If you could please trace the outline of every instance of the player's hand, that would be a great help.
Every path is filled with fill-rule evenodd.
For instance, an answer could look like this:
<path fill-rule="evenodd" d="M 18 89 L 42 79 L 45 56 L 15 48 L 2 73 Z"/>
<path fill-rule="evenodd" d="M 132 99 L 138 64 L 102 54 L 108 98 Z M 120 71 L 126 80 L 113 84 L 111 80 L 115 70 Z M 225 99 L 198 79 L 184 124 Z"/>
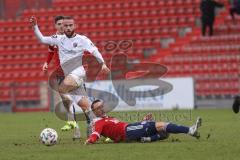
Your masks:
<path fill-rule="evenodd" d="M 87 139 L 84 144 L 85 145 L 89 145 L 93 143 L 90 143 Z"/>
<path fill-rule="evenodd" d="M 103 64 L 101 69 L 102 73 L 106 74 L 110 73 L 110 69 L 107 67 L 105 63 Z"/>
<path fill-rule="evenodd" d="M 43 72 L 47 72 L 48 68 L 48 66 L 47 62 L 45 62 L 42 68 Z"/>
<path fill-rule="evenodd" d="M 149 121 L 153 120 L 152 113 L 149 113 L 143 117 L 143 121 Z"/>
<path fill-rule="evenodd" d="M 35 16 L 31 16 L 29 20 L 30 23 L 33 28 L 36 24 L 37 26 L 37 20 Z"/>

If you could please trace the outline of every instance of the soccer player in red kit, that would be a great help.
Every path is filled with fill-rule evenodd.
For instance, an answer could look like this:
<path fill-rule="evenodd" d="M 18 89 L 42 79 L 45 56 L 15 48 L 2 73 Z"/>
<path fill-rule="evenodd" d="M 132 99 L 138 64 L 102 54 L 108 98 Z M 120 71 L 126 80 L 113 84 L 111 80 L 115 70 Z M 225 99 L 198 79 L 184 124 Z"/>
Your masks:
<path fill-rule="evenodd" d="M 64 76 L 63 72 L 60 70 L 62 70 L 60 64 L 60 62 L 58 54 L 58 50 L 57 46 L 53 46 L 49 45 L 48 51 L 48 55 L 46 61 L 43 66 L 42 69 L 45 73 L 48 69 L 48 66 L 52 60 L 53 58 L 54 60 L 54 70 L 59 69 L 58 72 L 59 74 L 57 75 L 62 76 Z M 56 16 L 54 20 L 55 23 L 56 35 L 63 35 L 64 33 L 63 26 L 62 21 L 63 23 L 64 16 L 63 16 L 59 15 L 61 16 Z"/>
<path fill-rule="evenodd" d="M 176 134 L 181 133 L 188 134 L 199 139 L 200 135 L 198 131 L 198 127 L 200 127 L 201 123 L 201 118 L 197 118 L 197 120 L 194 125 L 190 127 L 178 125 L 172 123 L 162 122 L 148 121 L 144 121 L 133 123 L 128 123 L 120 121 L 116 118 L 107 116 L 104 111 L 104 103 L 100 100 L 96 100 L 92 102 L 91 108 L 96 117 L 93 121 L 92 128 L 93 129 L 92 133 L 86 141 L 85 144 L 93 144 L 100 138 L 101 134 L 102 136 L 111 138 L 114 142 L 127 141 L 133 141 L 150 142 L 164 139 L 168 138 L 169 134 L 172 133 Z"/>

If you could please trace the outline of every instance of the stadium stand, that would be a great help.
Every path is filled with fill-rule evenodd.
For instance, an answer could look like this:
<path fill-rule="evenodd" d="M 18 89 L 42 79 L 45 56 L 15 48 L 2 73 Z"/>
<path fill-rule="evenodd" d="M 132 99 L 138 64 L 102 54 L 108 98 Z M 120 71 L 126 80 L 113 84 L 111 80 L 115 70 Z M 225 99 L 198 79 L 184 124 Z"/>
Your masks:
<path fill-rule="evenodd" d="M 216 28 L 215 36 L 211 37 L 203 37 L 196 35 L 191 36 L 189 42 L 179 47 L 172 47 L 172 55 L 164 58 L 163 62 L 169 67 L 169 71 L 168 76 L 187 76 L 191 75 L 195 78 L 196 86 L 196 91 L 198 98 L 213 97 L 211 98 L 222 97 L 231 97 L 235 96 L 239 94 L 239 83 L 240 85 L 239 77 L 240 69 L 239 71 L 240 63 L 240 46 L 238 42 L 239 38 L 239 30 L 238 23 L 234 23 L 230 20 L 230 16 L 226 15 L 222 24 L 218 24 Z"/>
<path fill-rule="evenodd" d="M 227 8 L 219 14 L 223 20 L 216 22 L 216 32 L 214 37 L 201 37 L 198 22 L 200 14 L 199 6 L 200 0 L 119 0 L 115 1 L 109 0 L 53 0 L 50 8 L 46 8 L 47 2 L 39 9 L 29 7 L 21 11 L 20 15 L 15 19 L 9 18 L 0 21 L 0 73 L 1 77 L 0 84 L 1 89 L 0 102 L 8 102 L 11 98 L 11 83 L 18 83 L 19 91 L 16 89 L 16 98 L 20 101 L 30 100 L 35 101 L 40 100 L 38 81 L 47 81 L 47 76 L 41 72 L 41 66 L 45 59 L 47 50 L 47 46 L 39 44 L 34 36 L 27 19 L 32 15 L 37 16 L 41 31 L 45 34 L 50 35 L 54 33 L 53 21 L 53 17 L 61 14 L 74 16 L 78 23 L 79 27 L 78 32 L 88 36 L 99 48 L 108 63 L 112 55 L 120 50 L 108 51 L 104 48 L 111 40 L 117 44 L 124 40 L 131 40 L 133 44 L 132 48 L 124 52 L 127 54 L 130 61 L 145 61 L 160 62 L 170 68 L 165 77 L 194 77 L 196 85 L 196 94 L 198 98 L 225 97 L 230 97 L 240 93 L 239 83 L 240 46 L 238 42 L 240 38 L 240 30 L 239 23 L 234 23 L 229 19 Z M 225 0 L 226 8 L 228 7 L 227 0 Z"/>

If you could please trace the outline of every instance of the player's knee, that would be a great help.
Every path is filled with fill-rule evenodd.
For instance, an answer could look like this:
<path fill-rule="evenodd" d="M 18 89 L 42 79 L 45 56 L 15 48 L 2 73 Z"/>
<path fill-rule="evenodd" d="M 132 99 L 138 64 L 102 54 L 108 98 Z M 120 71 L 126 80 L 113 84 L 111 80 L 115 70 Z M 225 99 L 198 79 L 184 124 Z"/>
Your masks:
<path fill-rule="evenodd" d="M 164 122 L 156 122 L 155 127 L 156 125 L 156 129 L 158 132 L 163 131 L 164 131 L 166 127 L 166 123 Z"/>
<path fill-rule="evenodd" d="M 63 101 L 71 101 L 72 99 L 70 95 L 62 94 L 60 94 L 61 97 Z"/>
<path fill-rule="evenodd" d="M 68 78 L 67 76 L 61 84 L 60 84 L 59 88 L 59 92 L 63 94 L 67 93 L 77 88 L 78 88 L 78 86 L 74 79 L 70 76 L 68 76 Z"/>
<path fill-rule="evenodd" d="M 66 86 L 63 84 L 61 84 L 58 89 L 59 93 L 63 94 L 67 93 Z"/>
<path fill-rule="evenodd" d="M 78 77 L 79 76 L 73 75 L 75 74 L 71 74 L 69 75 L 65 78 L 64 83 L 68 85 L 76 88 L 82 85 L 83 83 L 83 79 Z"/>
<path fill-rule="evenodd" d="M 89 109 L 90 107 L 90 103 L 87 97 L 82 97 L 80 101 L 79 100 L 78 104 L 81 108 L 84 112 L 85 111 Z"/>
<path fill-rule="evenodd" d="M 59 87 L 59 93 L 64 94 L 68 93 L 74 89 L 74 88 L 75 87 L 70 84 L 63 82 L 65 83 L 61 83 L 61 85 Z"/>

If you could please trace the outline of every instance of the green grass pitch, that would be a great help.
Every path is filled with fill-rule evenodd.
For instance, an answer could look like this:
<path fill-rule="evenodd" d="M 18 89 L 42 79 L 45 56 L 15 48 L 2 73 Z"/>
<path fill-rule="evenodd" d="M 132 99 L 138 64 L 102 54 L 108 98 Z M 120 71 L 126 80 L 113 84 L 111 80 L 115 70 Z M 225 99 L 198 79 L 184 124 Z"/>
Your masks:
<path fill-rule="evenodd" d="M 235 114 L 229 109 L 197 109 L 199 110 L 185 111 L 176 110 L 172 111 L 153 111 L 155 119 L 175 122 L 180 124 L 189 125 L 193 124 L 197 116 L 201 116 L 203 119 L 203 123 L 200 129 L 201 134 L 201 138 L 197 140 L 189 136 L 183 135 L 172 135 L 166 140 L 153 143 L 110 143 L 106 144 L 101 141 L 97 144 L 87 146 L 83 145 L 85 138 L 85 131 L 86 127 L 84 122 L 80 122 L 80 126 L 83 138 L 81 141 L 72 141 L 73 131 L 61 132 L 60 129 L 64 123 L 64 121 L 58 119 L 54 113 L 0 113 L 0 160 L 38 160 L 42 159 L 51 160 L 69 159 L 90 160 L 114 160 L 118 159 L 125 160 L 167 160 L 204 160 L 231 160 L 240 160 L 240 114 Z M 38 140 L 41 130 L 47 127 L 51 127 L 57 130 L 59 137 L 59 142 L 57 145 L 49 147 L 40 144 Z M 141 119 L 145 112 L 121 112 L 110 114 L 127 121 L 132 122 Z"/>

